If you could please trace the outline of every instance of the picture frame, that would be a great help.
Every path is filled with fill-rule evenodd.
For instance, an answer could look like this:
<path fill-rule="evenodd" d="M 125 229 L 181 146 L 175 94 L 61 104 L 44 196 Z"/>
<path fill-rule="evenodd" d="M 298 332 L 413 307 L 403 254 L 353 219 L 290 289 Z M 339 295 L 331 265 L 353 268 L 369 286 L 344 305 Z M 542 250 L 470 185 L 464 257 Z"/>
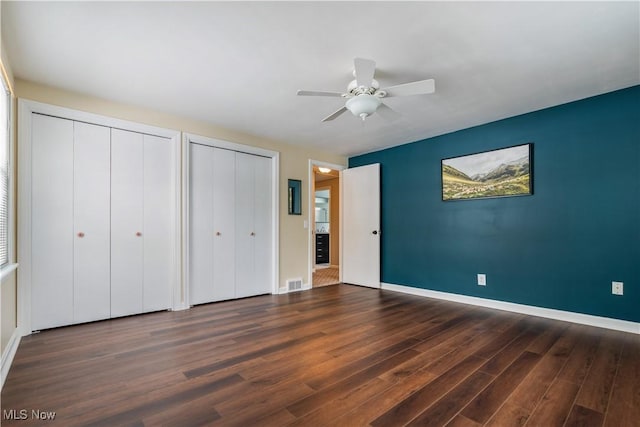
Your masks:
<path fill-rule="evenodd" d="M 528 143 L 471 154 L 441 159 L 441 193 L 443 201 L 468 200 L 533 195 L 533 143 Z"/>
<path fill-rule="evenodd" d="M 292 179 L 288 179 L 288 215 L 302 215 L 301 206 L 301 190 L 302 186 L 301 184 L 301 180 Z"/>

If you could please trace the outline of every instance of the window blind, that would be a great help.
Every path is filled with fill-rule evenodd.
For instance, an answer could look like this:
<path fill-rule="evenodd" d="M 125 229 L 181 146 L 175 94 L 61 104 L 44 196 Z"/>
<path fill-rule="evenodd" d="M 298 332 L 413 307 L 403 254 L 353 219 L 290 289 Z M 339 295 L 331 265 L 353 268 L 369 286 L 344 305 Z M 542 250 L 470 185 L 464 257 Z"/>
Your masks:
<path fill-rule="evenodd" d="M 10 107 L 11 97 L 7 86 L 3 78 L 0 79 L 2 81 L 0 107 L 0 209 L 0 266 L 3 266 L 9 262 L 9 238 L 8 234 L 9 220 L 9 192 L 10 170 L 9 166 L 10 128 Z"/>

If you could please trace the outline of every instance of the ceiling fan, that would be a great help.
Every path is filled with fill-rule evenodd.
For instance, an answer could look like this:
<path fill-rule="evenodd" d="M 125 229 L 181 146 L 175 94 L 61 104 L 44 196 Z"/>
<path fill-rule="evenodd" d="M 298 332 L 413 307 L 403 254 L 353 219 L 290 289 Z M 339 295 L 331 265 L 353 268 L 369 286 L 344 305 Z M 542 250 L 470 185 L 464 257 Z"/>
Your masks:
<path fill-rule="evenodd" d="M 380 90 L 379 83 L 374 79 L 375 67 L 375 61 L 369 59 L 355 58 L 353 74 L 355 78 L 348 86 L 346 93 L 335 92 L 298 90 L 297 96 L 317 96 L 340 97 L 345 98 L 346 102 L 344 106 L 321 121 L 325 122 L 335 119 L 347 110 L 364 121 L 369 116 L 377 111 L 382 115 L 393 118 L 399 114 L 382 102 L 382 98 L 434 93 L 435 89 L 435 83 L 433 79 L 422 80 L 388 87 Z"/>

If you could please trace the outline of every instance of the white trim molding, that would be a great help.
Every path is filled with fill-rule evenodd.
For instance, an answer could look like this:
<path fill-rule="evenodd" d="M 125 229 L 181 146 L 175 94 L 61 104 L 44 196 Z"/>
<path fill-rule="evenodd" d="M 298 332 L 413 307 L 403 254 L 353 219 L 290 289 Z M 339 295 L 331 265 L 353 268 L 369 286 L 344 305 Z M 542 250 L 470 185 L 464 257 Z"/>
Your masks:
<path fill-rule="evenodd" d="M 21 338 L 21 334 L 18 328 L 15 328 L 8 342 L 6 347 L 3 352 L 1 357 L 0 368 L 0 391 L 3 387 L 9 372 L 11 366 L 19 345 Z"/>
<path fill-rule="evenodd" d="M 342 180 L 342 172 L 347 166 L 324 162 L 312 159 L 308 159 L 308 205 L 307 209 L 308 247 L 308 267 L 307 272 L 309 287 L 304 289 L 312 289 L 313 273 L 315 270 L 315 222 L 314 199 L 312 196 L 315 192 L 315 178 L 313 168 L 314 166 L 323 167 L 327 167 L 331 169 L 339 171 L 340 174 L 338 178 L 341 186 Z M 338 201 L 339 207 L 339 224 L 342 224 L 342 190 L 340 186 Z M 338 244 L 339 250 L 339 264 L 342 264 L 342 234 L 340 231 Z M 342 269 L 339 269 L 339 280 L 342 281 Z"/>
<path fill-rule="evenodd" d="M 386 283 L 382 283 L 381 289 L 415 295 L 466 304 L 523 314 L 580 324 L 631 333 L 640 334 L 640 323 L 604 317 L 533 306 L 488 299 L 419 288 L 409 286 Z"/>
<path fill-rule="evenodd" d="M 6 277 L 18 268 L 18 264 L 16 263 L 11 263 L 5 265 L 0 268 L 0 282 L 4 281 L 5 277 Z"/>
<path fill-rule="evenodd" d="M 176 143 L 179 141 L 180 131 L 172 129 L 158 127 L 96 114 L 30 100 L 23 98 L 18 98 L 19 112 L 18 120 L 25 120 L 24 113 L 35 113 L 68 119 L 81 122 L 130 131 L 172 139 L 177 138 Z M 18 137 L 22 139 L 19 133 Z M 22 126 L 18 125 L 21 130 Z"/>

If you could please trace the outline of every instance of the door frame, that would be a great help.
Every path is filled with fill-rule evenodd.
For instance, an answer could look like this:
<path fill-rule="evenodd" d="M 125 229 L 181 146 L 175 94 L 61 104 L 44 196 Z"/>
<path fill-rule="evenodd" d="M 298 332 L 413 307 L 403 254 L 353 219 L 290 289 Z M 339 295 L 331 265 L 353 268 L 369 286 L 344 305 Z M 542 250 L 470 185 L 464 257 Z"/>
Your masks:
<path fill-rule="evenodd" d="M 272 272 L 270 287 L 272 294 L 278 294 L 279 270 L 279 152 L 223 140 L 184 132 L 182 140 L 182 245 L 183 249 L 182 254 L 182 276 L 184 303 L 188 309 L 190 305 L 189 291 L 190 287 L 189 272 L 189 228 L 190 172 L 190 155 L 189 144 L 193 143 L 271 158 L 271 184 L 272 222 L 271 226 L 272 238 L 271 258 Z"/>
<path fill-rule="evenodd" d="M 174 262 L 172 268 L 172 310 L 178 310 L 186 308 L 183 303 L 181 291 L 180 236 L 181 229 L 180 222 L 180 131 L 148 125 L 68 108 L 57 106 L 20 98 L 18 102 L 18 166 L 17 211 L 18 215 L 17 240 L 18 273 L 17 286 L 17 327 L 23 337 L 32 333 L 31 316 L 31 230 L 32 226 L 31 213 L 32 140 L 31 142 L 32 114 L 41 114 L 70 120 L 157 136 L 170 139 L 174 147 L 172 179 L 175 190 L 175 198 L 173 209 L 172 249 Z"/>
<path fill-rule="evenodd" d="M 315 242 L 313 230 L 315 226 L 314 223 L 315 212 L 313 209 L 314 205 L 315 185 L 315 179 L 313 170 L 313 166 L 326 167 L 339 171 L 339 181 L 342 182 L 342 172 L 347 166 L 329 163 L 312 159 L 309 159 L 308 168 L 308 206 L 307 210 L 308 214 L 307 222 L 308 236 L 308 273 L 307 271 L 308 282 L 307 289 L 311 289 L 313 285 L 313 268 L 315 264 L 314 255 L 314 248 Z M 339 221 L 342 225 L 342 191 L 340 191 L 338 199 L 339 207 Z M 342 265 L 342 233 L 340 233 L 339 244 L 339 265 Z M 342 281 L 342 269 L 339 269 L 339 280 Z"/>

